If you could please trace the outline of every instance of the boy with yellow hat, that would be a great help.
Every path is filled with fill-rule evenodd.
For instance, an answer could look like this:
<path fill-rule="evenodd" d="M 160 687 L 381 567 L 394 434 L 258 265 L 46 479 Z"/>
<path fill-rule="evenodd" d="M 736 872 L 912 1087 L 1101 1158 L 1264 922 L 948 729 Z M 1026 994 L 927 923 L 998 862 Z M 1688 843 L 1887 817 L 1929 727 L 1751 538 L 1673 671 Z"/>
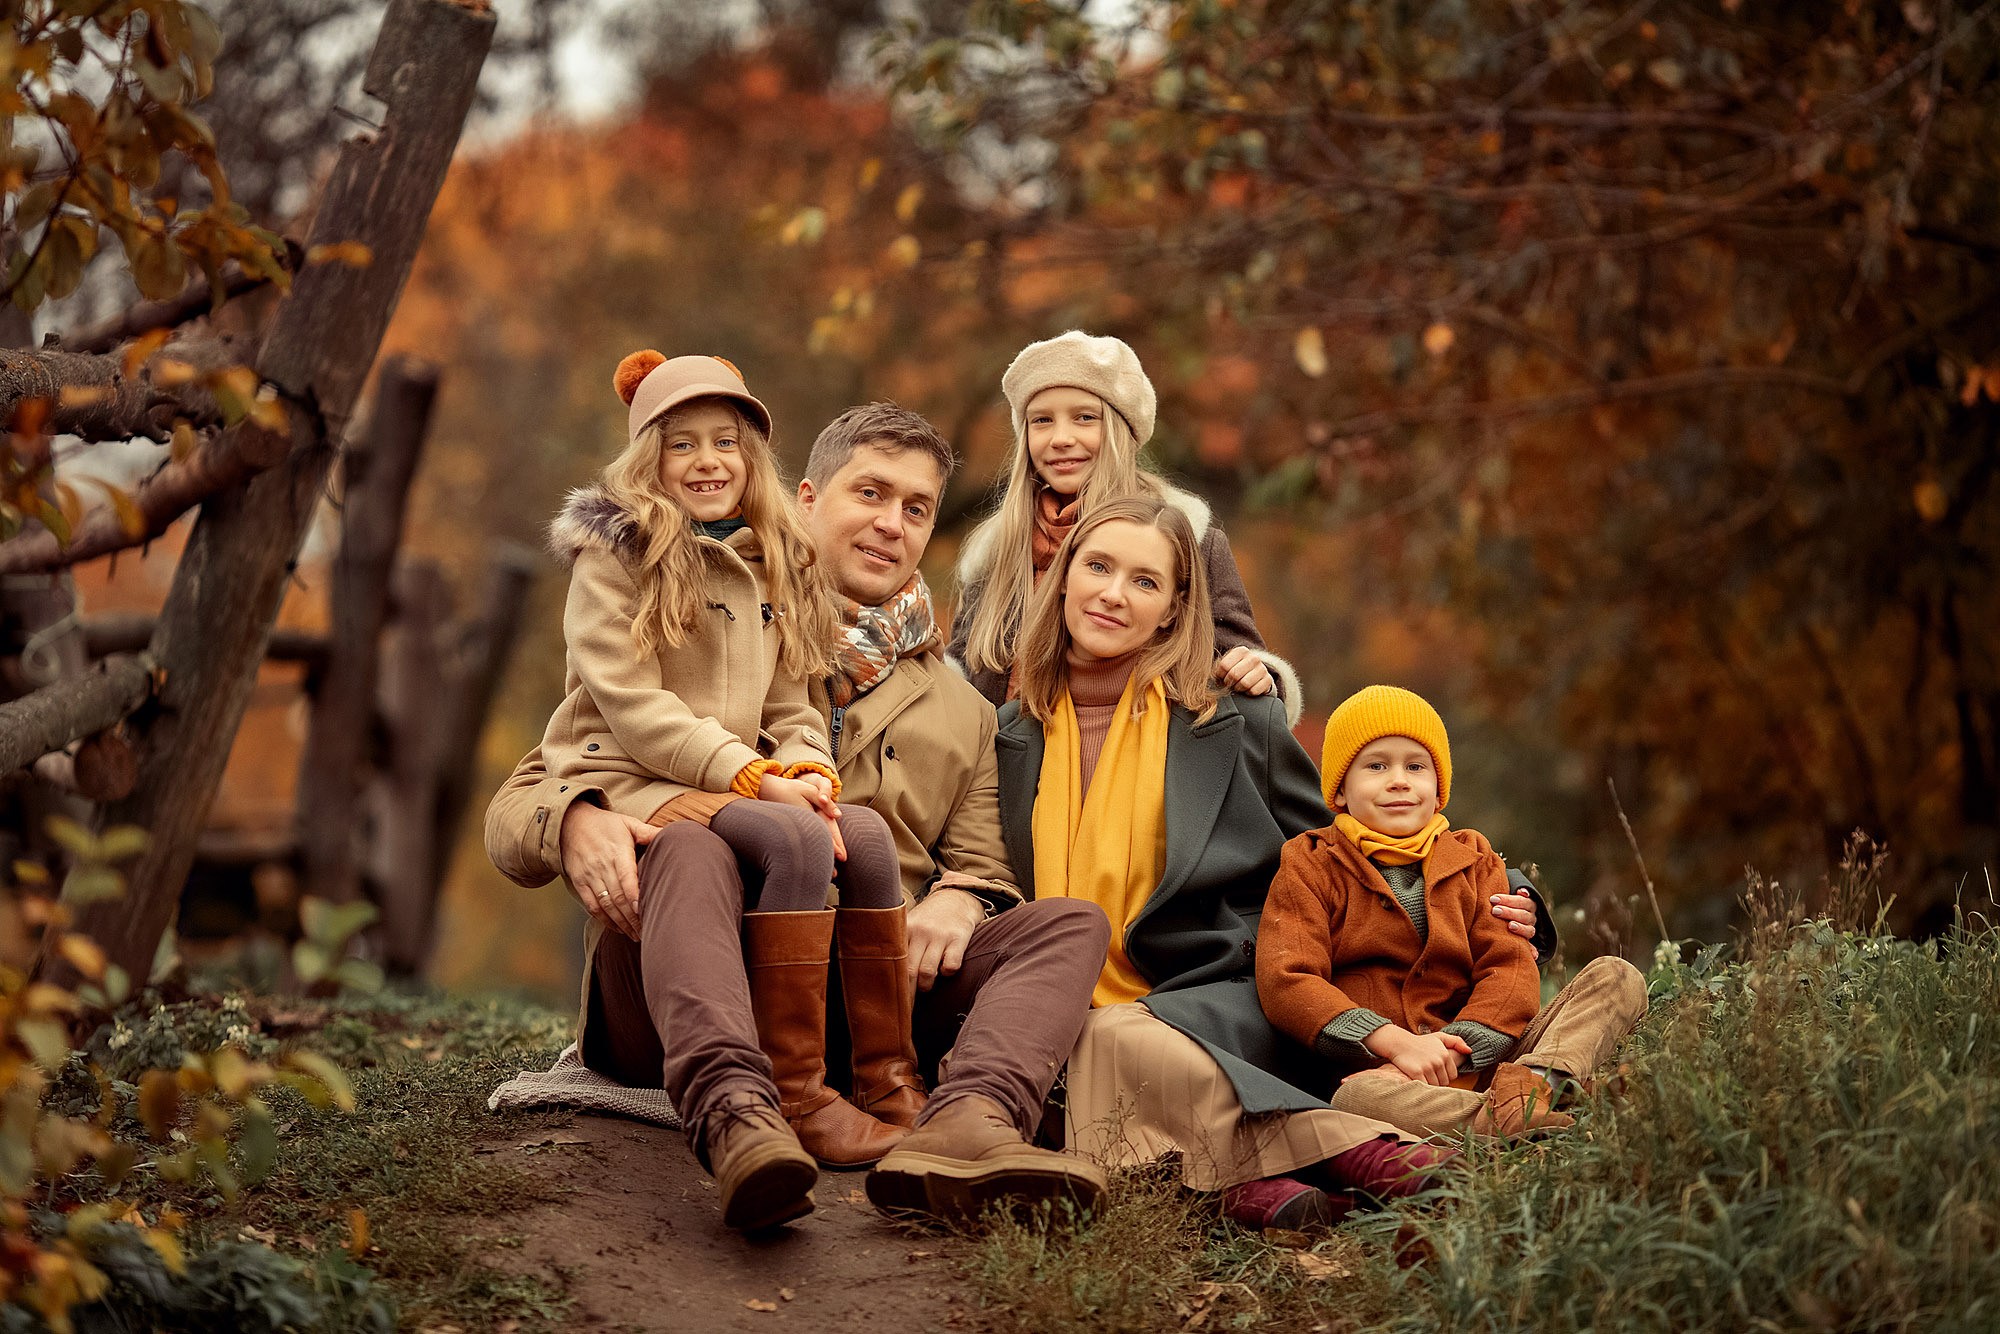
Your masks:
<path fill-rule="evenodd" d="M 1331 1061 L 1340 1080 L 1331 1104 L 1425 1135 L 1466 1128 L 1502 1136 L 1569 1126 L 1571 1118 L 1552 1109 L 1557 1095 L 1590 1075 L 1645 1013 L 1645 987 L 1637 970 L 1621 959 L 1594 960 L 1550 1006 L 1538 1012 L 1540 985 L 1533 949 L 1485 910 L 1491 895 L 1508 892 L 1506 865 L 1479 833 L 1451 827 L 1443 812 L 1451 794 L 1452 760 L 1444 722 L 1425 700 L 1408 690 L 1377 684 L 1352 695 L 1331 715 L 1325 733 L 1321 782 L 1335 821 L 1289 841 L 1264 909 L 1258 940 L 1257 977 L 1261 1003 L 1273 1024 Z"/>

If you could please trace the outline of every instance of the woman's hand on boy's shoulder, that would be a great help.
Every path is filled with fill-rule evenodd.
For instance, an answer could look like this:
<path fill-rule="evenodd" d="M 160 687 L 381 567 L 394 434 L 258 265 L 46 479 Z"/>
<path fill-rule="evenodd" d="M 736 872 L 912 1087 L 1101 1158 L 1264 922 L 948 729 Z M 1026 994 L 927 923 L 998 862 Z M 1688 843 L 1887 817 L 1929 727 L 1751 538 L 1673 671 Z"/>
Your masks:
<path fill-rule="evenodd" d="M 1534 901 L 1525 894 L 1510 892 L 1490 895 L 1490 912 L 1502 921 L 1510 932 L 1525 939 L 1532 940 L 1536 933 L 1537 913 Z"/>

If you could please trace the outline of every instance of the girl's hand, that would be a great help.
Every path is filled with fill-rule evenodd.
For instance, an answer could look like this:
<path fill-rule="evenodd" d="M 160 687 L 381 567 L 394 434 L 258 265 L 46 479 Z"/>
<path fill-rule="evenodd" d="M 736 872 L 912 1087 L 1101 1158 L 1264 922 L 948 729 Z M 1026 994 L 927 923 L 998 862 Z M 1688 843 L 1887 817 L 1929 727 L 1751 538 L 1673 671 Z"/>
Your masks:
<path fill-rule="evenodd" d="M 768 772 L 761 778 L 757 799 L 804 807 L 817 813 L 827 822 L 836 859 L 843 862 L 847 855 L 840 829 L 838 806 L 830 794 L 830 786 L 822 775 L 810 774 L 798 779 L 783 778 L 775 772 Z M 819 783 L 808 781 L 817 778 Z"/>
<path fill-rule="evenodd" d="M 1214 676 L 1224 687 L 1232 692 L 1255 696 L 1271 693 L 1275 688 L 1275 679 L 1264 662 L 1249 647 L 1239 645 L 1220 656 L 1215 665 Z"/>
<path fill-rule="evenodd" d="M 1375 1055 L 1382 1057 L 1410 1079 L 1440 1086 L 1447 1085 L 1458 1075 L 1461 1057 L 1470 1057 L 1470 1046 L 1456 1035 L 1444 1033 L 1417 1035 L 1392 1024 L 1377 1029 L 1363 1043 Z"/>

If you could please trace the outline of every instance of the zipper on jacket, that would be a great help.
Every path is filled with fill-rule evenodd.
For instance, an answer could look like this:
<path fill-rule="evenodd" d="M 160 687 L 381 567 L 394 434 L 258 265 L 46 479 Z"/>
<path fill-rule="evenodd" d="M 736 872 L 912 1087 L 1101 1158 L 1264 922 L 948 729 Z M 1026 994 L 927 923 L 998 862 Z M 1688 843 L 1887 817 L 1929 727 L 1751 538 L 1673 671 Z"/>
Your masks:
<path fill-rule="evenodd" d="M 718 602 L 710 602 L 709 606 L 711 609 L 723 611 L 726 617 L 732 622 L 737 619 L 732 611 L 726 604 Z"/>
<path fill-rule="evenodd" d="M 830 750 L 832 758 L 837 762 L 839 758 L 839 748 L 846 706 L 834 706 L 830 713 Z"/>

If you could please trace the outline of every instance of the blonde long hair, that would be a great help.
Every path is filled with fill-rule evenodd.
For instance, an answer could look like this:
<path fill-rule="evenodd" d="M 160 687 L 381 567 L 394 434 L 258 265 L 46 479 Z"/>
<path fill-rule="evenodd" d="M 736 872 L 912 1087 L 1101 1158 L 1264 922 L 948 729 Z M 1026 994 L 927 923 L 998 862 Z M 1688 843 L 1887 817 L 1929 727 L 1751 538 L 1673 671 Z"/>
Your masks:
<path fill-rule="evenodd" d="M 635 520 L 640 557 L 634 576 L 640 598 L 632 620 L 635 649 L 640 659 L 686 644 L 696 622 L 710 602 L 714 572 L 689 514 L 665 487 L 662 478 L 663 442 L 687 410 L 698 405 L 723 405 L 735 416 L 746 475 L 741 510 L 763 550 L 765 587 L 779 638 L 779 671 L 805 680 L 828 672 L 838 623 L 814 546 L 776 464 L 769 437 L 727 398 L 708 396 L 687 401 L 645 428 L 602 473 L 602 488 Z"/>
<path fill-rule="evenodd" d="M 992 553 L 976 614 L 968 631 L 967 668 L 1006 674 L 1014 661 L 1020 632 L 1036 589 L 1033 550 L 1037 493 L 1046 486 L 1035 473 L 1026 443 L 1025 412 L 1015 426 L 1014 447 L 1004 494 L 994 514 L 982 522 L 967 539 L 968 548 L 984 542 Z M 1139 461 L 1140 446 L 1122 415 L 1100 399 L 1103 441 L 1078 497 L 1080 521 L 1103 503 L 1128 497 L 1164 498 L 1164 484 Z"/>
<path fill-rule="evenodd" d="M 1214 711 L 1216 695 L 1212 680 L 1215 651 L 1213 619 L 1205 565 L 1198 557 L 1192 526 L 1178 507 L 1161 499 L 1129 497 L 1104 502 L 1078 521 L 1060 546 L 1041 585 L 1034 592 L 1019 639 L 1018 676 L 1020 706 L 1027 715 L 1045 723 L 1052 718 L 1066 688 L 1071 637 L 1064 615 L 1064 591 L 1070 564 L 1091 534 L 1108 523 L 1124 521 L 1155 529 L 1167 537 L 1176 564 L 1171 621 L 1141 653 L 1132 674 L 1140 682 L 1161 678 L 1167 698 L 1205 719 Z"/>

